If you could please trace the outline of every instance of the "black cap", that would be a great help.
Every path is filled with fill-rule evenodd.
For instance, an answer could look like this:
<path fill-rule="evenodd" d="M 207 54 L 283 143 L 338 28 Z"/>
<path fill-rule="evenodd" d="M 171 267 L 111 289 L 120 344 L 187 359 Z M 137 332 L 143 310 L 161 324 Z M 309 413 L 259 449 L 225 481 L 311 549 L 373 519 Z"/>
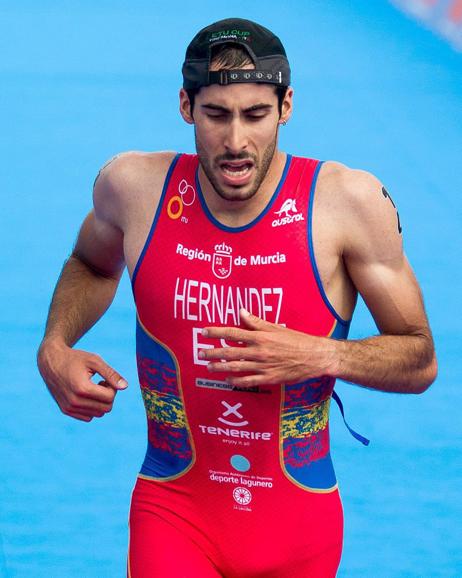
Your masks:
<path fill-rule="evenodd" d="M 236 18 L 232 18 L 216 22 L 199 31 L 188 46 L 182 70 L 183 76 L 183 88 L 188 89 L 196 89 L 213 84 L 248 83 L 264 83 L 285 86 L 290 86 L 290 69 L 285 50 L 279 38 L 266 28 L 252 21 Z M 255 65 L 255 69 L 240 69 L 222 70 L 214 72 L 209 72 L 211 48 L 224 43 L 238 44 L 244 47 Z"/>

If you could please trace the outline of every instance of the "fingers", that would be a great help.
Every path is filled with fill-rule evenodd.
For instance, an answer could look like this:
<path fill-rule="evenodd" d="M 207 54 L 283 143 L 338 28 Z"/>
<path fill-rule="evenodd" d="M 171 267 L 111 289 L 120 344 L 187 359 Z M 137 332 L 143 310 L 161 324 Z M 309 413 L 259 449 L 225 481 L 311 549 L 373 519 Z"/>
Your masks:
<path fill-rule="evenodd" d="M 212 362 L 207 365 L 207 369 L 212 372 L 248 372 L 259 373 L 261 369 L 259 367 L 255 362 L 249 361 L 242 360 L 238 361 L 218 362 Z"/>
<path fill-rule="evenodd" d="M 92 421 L 93 417 L 90 417 L 83 414 L 81 414 L 74 412 L 65 413 L 66 416 L 72 417 L 80 421 L 88 422 Z"/>
<path fill-rule="evenodd" d="M 256 375 L 251 375 L 247 376 L 229 376 L 226 378 L 226 382 L 233 386 L 246 387 L 252 387 L 260 385 L 267 385 L 270 383 L 264 376 Z"/>
<path fill-rule="evenodd" d="M 238 342 L 249 343 L 253 343 L 254 339 L 254 332 L 247 330 L 242 329 L 235 327 L 208 327 L 202 329 L 202 335 L 209 338 L 219 338 L 231 341 Z"/>
<path fill-rule="evenodd" d="M 72 349 L 68 347 L 56 346 L 50 342 L 42 346 L 41 355 L 39 360 L 39 370 L 51 394 L 64 414 L 82 421 L 90 421 L 95 417 L 101 417 L 112 410 L 114 399 L 118 390 L 127 388 L 128 383 L 99 356 L 85 351 Z M 94 383 L 91 379 L 95 374 L 99 374 L 104 379 L 98 383 Z"/>
<path fill-rule="evenodd" d="M 77 414 L 80 418 L 83 416 L 89 418 L 98 417 L 102 417 L 107 413 L 111 411 L 113 406 L 112 402 L 108 403 L 102 403 L 89 399 L 88 400 L 74 394 L 75 395 L 70 395 L 68 400 L 60 405 L 62 412 L 66 415 L 70 415 L 74 418 Z"/>
<path fill-rule="evenodd" d="M 83 398 L 90 399 L 103 404 L 112 404 L 117 392 L 109 383 L 103 380 L 98 382 L 97 384 L 89 379 L 89 380 L 81 384 L 79 388 L 74 391 Z"/>
<path fill-rule="evenodd" d="M 104 361 L 100 356 L 96 355 L 92 355 L 89 360 L 89 367 L 95 370 L 95 372 L 102 376 L 107 383 L 113 388 L 117 390 L 122 390 L 128 388 L 128 382 L 117 372 Z"/>
<path fill-rule="evenodd" d="M 207 327 L 202 330 L 202 335 L 212 338 L 220 338 L 235 341 L 240 341 L 244 343 L 253 343 L 257 340 L 258 331 L 280 331 L 284 329 L 284 326 L 272 323 L 262 319 L 252 314 L 242 307 L 239 313 L 241 319 L 249 329 L 243 329 L 235 327 Z"/>
<path fill-rule="evenodd" d="M 244 358 L 248 360 L 257 359 L 260 357 L 255 349 L 251 347 L 224 347 L 222 348 L 217 348 L 201 349 L 198 354 L 199 359 L 210 360 L 216 359 L 227 360 L 236 360 Z"/>
<path fill-rule="evenodd" d="M 113 404 L 117 391 L 111 387 L 109 383 L 103 380 L 96 384 L 89 379 L 86 379 L 73 386 L 72 390 L 67 390 L 63 400 L 59 404 L 64 413 L 78 419 L 83 417 L 92 419 L 94 417 L 101 417 L 112 410 Z"/>
<path fill-rule="evenodd" d="M 242 307 L 239 312 L 240 318 L 245 324 L 248 327 L 254 330 L 262 329 L 261 330 L 265 329 L 269 327 L 277 327 L 277 325 L 264 320 L 252 314 Z"/>

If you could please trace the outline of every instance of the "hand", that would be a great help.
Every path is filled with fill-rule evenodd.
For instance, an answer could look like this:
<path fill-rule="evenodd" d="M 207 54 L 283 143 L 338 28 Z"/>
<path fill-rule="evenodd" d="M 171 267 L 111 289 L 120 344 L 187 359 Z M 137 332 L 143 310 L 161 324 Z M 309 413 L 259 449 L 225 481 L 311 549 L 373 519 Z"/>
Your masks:
<path fill-rule="evenodd" d="M 232 327 L 208 327 L 203 330 L 203 335 L 212 338 L 219 338 L 244 344 L 244 347 L 230 347 L 203 349 L 199 352 L 199 359 L 212 360 L 208 365 L 208 369 L 213 372 L 240 373 L 249 374 L 244 376 L 228 375 L 226 379 L 231 385 L 250 386 L 266 384 L 295 383 L 323 375 L 335 375 L 336 350 L 337 342 L 332 339 L 313 336 L 265 321 L 241 308 L 240 317 L 248 329 Z"/>
<path fill-rule="evenodd" d="M 73 349 L 63 344 L 44 341 L 41 346 L 38 353 L 38 364 L 39 370 L 51 394 L 64 414 L 79 420 L 89 422 L 95 417 L 101 417 L 112 409 L 113 401 L 118 390 L 126 389 L 128 383 L 98 355 L 79 350 Z M 91 379 L 97 373 L 104 379 L 96 385 Z"/>

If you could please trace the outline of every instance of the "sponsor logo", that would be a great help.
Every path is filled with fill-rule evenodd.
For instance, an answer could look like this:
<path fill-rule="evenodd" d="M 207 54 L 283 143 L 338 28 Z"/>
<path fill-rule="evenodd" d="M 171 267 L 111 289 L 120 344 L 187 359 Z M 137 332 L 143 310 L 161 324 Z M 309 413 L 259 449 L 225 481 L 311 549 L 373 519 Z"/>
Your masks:
<path fill-rule="evenodd" d="M 238 38 L 242 40 L 247 40 L 250 35 L 250 31 L 245 31 L 238 29 L 227 29 L 225 30 L 218 31 L 211 33 L 209 38 L 209 42 L 213 42 L 219 40 L 221 41 L 229 39 L 234 39 Z"/>
<path fill-rule="evenodd" d="M 218 471 L 209 469 L 209 480 L 219 484 L 231 484 L 247 487 L 244 489 L 251 488 L 273 488 L 273 478 L 265 476 L 251 475 L 243 473 L 237 474 L 233 472 Z"/>
<path fill-rule="evenodd" d="M 243 417 L 244 416 L 237 411 L 242 407 L 242 403 L 238 403 L 232 406 L 225 401 L 221 401 L 222 405 L 224 405 L 226 409 L 223 413 L 221 417 L 218 418 L 219 421 L 228 425 L 238 427 L 242 427 L 248 425 L 249 421 L 245 420 L 238 422 L 234 422 L 223 419 L 231 414 L 242 420 Z"/>
<path fill-rule="evenodd" d="M 271 394 L 272 392 L 270 388 L 264 388 L 257 385 L 257 386 L 242 387 L 231 384 L 225 381 L 216 380 L 201 378 L 196 378 L 195 383 L 196 387 L 206 388 L 213 389 L 218 389 L 230 391 L 236 391 L 250 393 L 260 393 Z"/>
<path fill-rule="evenodd" d="M 215 245 L 215 251 L 213 255 L 212 262 L 212 270 L 217 278 L 224 279 L 230 276 L 232 267 L 232 248 L 224 243 Z"/>
<path fill-rule="evenodd" d="M 187 217 L 182 217 L 182 214 L 185 206 L 190 206 L 194 203 L 196 196 L 195 188 L 184 179 L 182 179 L 178 186 L 178 194 L 171 197 L 167 205 L 167 213 L 171 220 L 176 220 L 181 217 L 182 222 L 188 223 Z"/>
<path fill-rule="evenodd" d="M 247 489 L 242 487 L 238 487 L 233 490 L 233 497 L 236 502 L 240 505 L 247 505 L 251 502 L 252 498 L 252 494 L 251 494 L 250 490 Z"/>
<path fill-rule="evenodd" d="M 231 272 L 232 263 L 236 266 L 257 266 L 277 264 L 287 262 L 287 257 L 285 253 L 277 252 L 273 254 L 253 254 L 248 257 L 244 257 L 240 255 L 231 257 L 232 248 L 223 244 L 215 245 L 215 252 L 213 255 L 213 262 L 212 267 L 218 270 L 213 272 L 218 278 L 227 278 Z M 181 243 L 177 243 L 175 254 L 185 257 L 191 261 L 200 260 L 198 261 L 212 262 L 212 254 L 196 247 L 192 248 L 186 246 Z"/>
<path fill-rule="evenodd" d="M 198 426 L 200 430 L 203 434 L 214 435 L 226 438 L 235 438 L 249 440 L 257 440 L 270 441 L 273 434 L 272 432 L 264 432 L 244 430 L 234 428 L 241 428 L 249 424 L 249 423 L 238 410 L 242 407 L 242 403 L 230 404 L 225 401 L 221 401 L 222 405 L 226 408 L 222 415 L 216 419 L 226 425 L 232 427 L 220 427 L 201 425 Z M 240 421 L 238 422 L 227 419 L 229 415 L 237 417 Z M 225 438 L 223 441 L 227 441 Z"/>
<path fill-rule="evenodd" d="M 290 198 L 285 200 L 282 206 L 279 211 L 275 211 L 275 213 L 279 218 L 274 219 L 272 222 L 272 226 L 275 227 L 285 225 L 304 220 L 302 213 L 297 210 L 295 200 Z"/>
<path fill-rule="evenodd" d="M 280 210 L 275 212 L 280 218 L 283 213 L 285 213 L 286 218 L 290 216 L 290 212 L 294 213 L 298 212 L 296 208 L 295 201 L 296 200 L 288 198 L 283 204 Z"/>

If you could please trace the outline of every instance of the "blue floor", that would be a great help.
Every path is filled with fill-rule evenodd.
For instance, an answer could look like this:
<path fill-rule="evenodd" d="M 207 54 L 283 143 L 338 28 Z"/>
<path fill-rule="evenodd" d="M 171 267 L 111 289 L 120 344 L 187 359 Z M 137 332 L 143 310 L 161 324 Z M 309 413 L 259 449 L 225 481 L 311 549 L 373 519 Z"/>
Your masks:
<path fill-rule="evenodd" d="M 192 129 L 179 119 L 177 97 L 185 45 L 198 29 L 210 22 L 233 14 L 254 19 L 275 30 L 283 38 L 292 66 L 296 93 L 294 117 L 282 131 L 281 148 L 296 154 L 336 160 L 374 172 L 386 185 L 400 209 L 407 253 L 420 280 L 435 336 L 440 365 L 439 379 L 425 395 L 413 397 L 377 393 L 346 384 L 338 384 L 351 424 L 373 440 L 368 449 L 355 442 L 346 431 L 335 407 L 332 411 L 332 445 L 346 516 L 344 553 L 339 578 L 462 577 L 461 437 L 459 360 L 461 355 L 459 300 L 462 288 L 461 251 L 462 56 L 383 0 L 262 2 L 233 1 L 230 8 L 208 0 L 197 5 L 121 0 L 41 2 L 4 0 L 0 5 L 0 139 L 2 208 L 0 233 L 2 237 L 0 299 L 2 314 L 0 341 L 0 576 L 11 578 L 124 578 L 130 493 L 145 450 L 145 418 L 136 378 L 134 354 L 134 309 L 126 276 L 111 311 L 78 346 L 100 353 L 131 382 L 128 391 L 120 392 L 112 414 L 86 425 L 61 415 L 35 369 L 35 356 L 54 284 L 91 202 L 91 186 L 101 164 L 117 152 L 128 149 L 193 151 Z M 351 336 L 364 338 L 377 330 L 363 306 L 359 307 Z"/>

